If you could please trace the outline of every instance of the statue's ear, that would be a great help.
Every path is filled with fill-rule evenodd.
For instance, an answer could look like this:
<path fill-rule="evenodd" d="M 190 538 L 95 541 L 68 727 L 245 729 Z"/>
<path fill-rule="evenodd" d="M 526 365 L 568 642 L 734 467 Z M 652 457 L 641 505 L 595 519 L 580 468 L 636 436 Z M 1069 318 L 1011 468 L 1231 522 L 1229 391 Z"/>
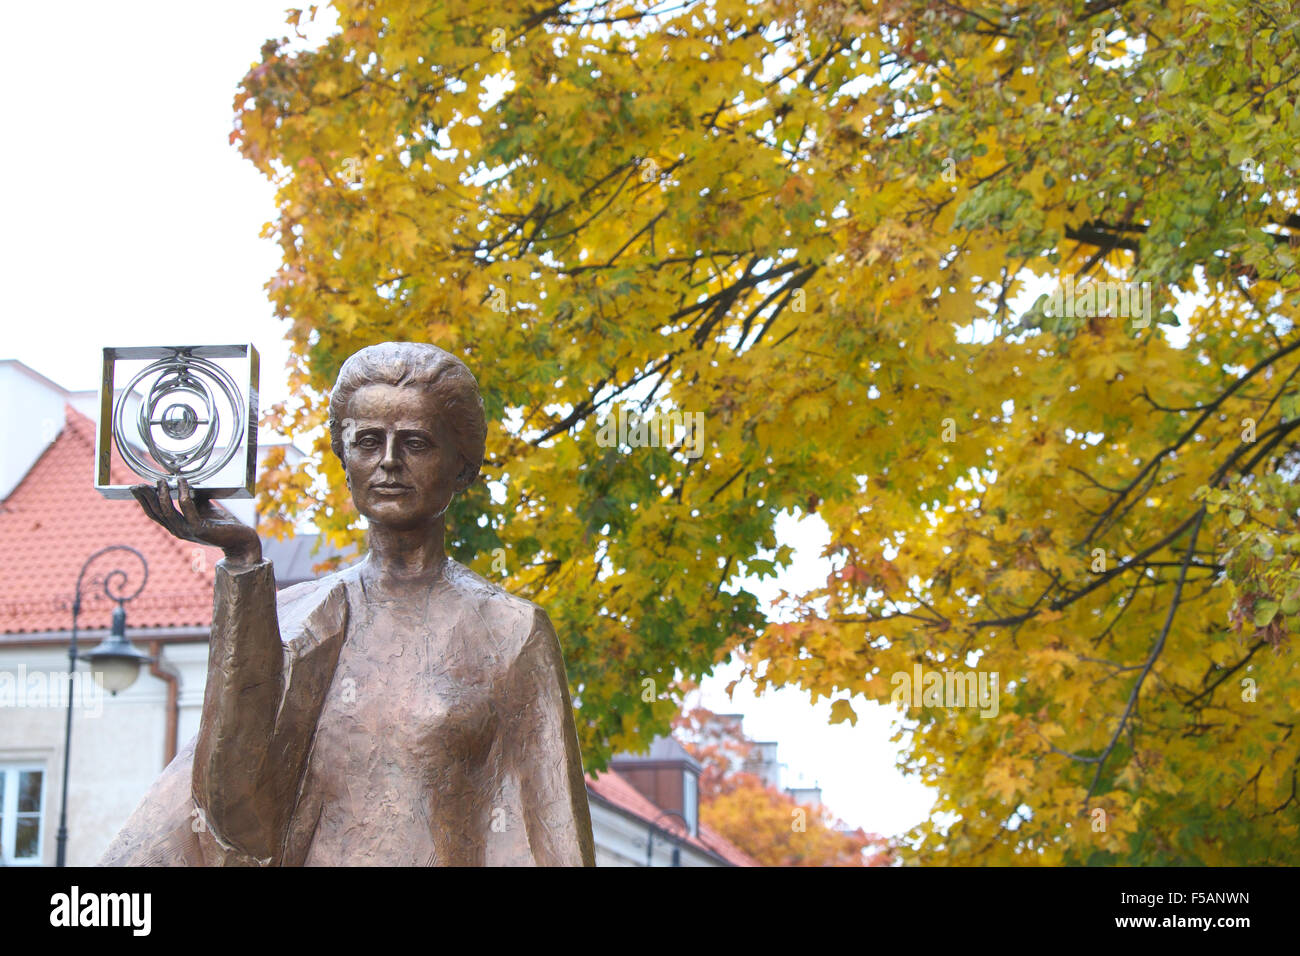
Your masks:
<path fill-rule="evenodd" d="M 472 484 L 478 476 L 480 470 L 479 466 L 466 462 L 457 477 L 457 487 L 458 493 L 462 492 Z"/>

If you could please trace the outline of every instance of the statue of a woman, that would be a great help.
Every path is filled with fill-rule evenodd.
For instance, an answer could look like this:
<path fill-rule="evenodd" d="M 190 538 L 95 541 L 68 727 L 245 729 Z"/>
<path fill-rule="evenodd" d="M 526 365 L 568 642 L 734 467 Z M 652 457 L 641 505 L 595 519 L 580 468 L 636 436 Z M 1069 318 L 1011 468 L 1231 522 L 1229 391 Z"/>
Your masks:
<path fill-rule="evenodd" d="M 223 548 L 225 559 L 217 565 L 207 684 L 199 733 L 166 769 L 100 861 L 108 865 L 594 865 L 594 851 L 587 798 L 561 650 L 545 612 L 460 566 L 444 553 L 444 513 L 454 496 L 475 481 L 484 455 L 486 423 L 476 381 L 464 363 L 432 344 L 390 343 L 362 349 L 344 363 L 330 401 L 332 448 L 343 462 L 354 503 L 369 524 L 369 551 L 362 563 L 278 593 L 255 532 L 180 481 L 175 505 L 165 484 L 137 486 L 133 493 L 145 511 L 176 537 Z"/>

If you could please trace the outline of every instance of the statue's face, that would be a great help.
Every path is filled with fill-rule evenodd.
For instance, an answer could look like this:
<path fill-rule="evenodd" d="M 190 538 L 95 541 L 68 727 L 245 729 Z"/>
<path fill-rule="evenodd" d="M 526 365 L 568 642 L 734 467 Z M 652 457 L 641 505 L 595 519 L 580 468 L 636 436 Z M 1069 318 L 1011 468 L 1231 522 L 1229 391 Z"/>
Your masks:
<path fill-rule="evenodd" d="M 451 433 L 443 423 L 438 398 L 423 388 L 371 384 L 357 390 L 349 402 L 343 429 L 344 462 L 354 503 L 361 514 L 377 525 L 403 530 L 425 527 L 445 511 L 455 494 L 463 489 L 465 463 L 453 445 Z"/>

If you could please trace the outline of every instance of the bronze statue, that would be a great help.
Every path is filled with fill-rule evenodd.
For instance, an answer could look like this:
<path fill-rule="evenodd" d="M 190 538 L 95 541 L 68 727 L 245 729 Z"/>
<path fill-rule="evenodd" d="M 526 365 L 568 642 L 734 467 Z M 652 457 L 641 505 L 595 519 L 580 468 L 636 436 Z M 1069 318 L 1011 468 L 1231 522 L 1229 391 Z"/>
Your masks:
<path fill-rule="evenodd" d="M 369 524 L 369 554 L 352 567 L 278 593 L 255 532 L 180 480 L 175 505 L 166 484 L 136 486 L 132 491 L 148 515 L 178 538 L 222 547 L 225 557 L 217 566 L 207 682 L 199 734 L 170 764 L 106 851 L 102 865 L 595 865 L 589 810 L 561 649 L 546 613 L 450 560 L 444 552 L 444 510 L 477 478 L 485 450 L 486 422 L 476 380 L 463 362 L 431 344 L 389 343 L 363 349 L 344 362 L 330 402 L 332 448 L 344 464 L 353 502 Z"/>

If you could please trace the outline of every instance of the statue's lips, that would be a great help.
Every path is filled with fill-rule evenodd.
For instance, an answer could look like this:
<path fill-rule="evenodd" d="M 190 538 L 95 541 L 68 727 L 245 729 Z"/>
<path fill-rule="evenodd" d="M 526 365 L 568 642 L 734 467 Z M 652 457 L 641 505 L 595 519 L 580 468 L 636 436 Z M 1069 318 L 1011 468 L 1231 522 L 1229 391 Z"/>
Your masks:
<path fill-rule="evenodd" d="M 399 495 L 413 490 L 410 486 L 391 484 L 374 484 L 369 486 L 371 491 L 382 495 Z"/>

